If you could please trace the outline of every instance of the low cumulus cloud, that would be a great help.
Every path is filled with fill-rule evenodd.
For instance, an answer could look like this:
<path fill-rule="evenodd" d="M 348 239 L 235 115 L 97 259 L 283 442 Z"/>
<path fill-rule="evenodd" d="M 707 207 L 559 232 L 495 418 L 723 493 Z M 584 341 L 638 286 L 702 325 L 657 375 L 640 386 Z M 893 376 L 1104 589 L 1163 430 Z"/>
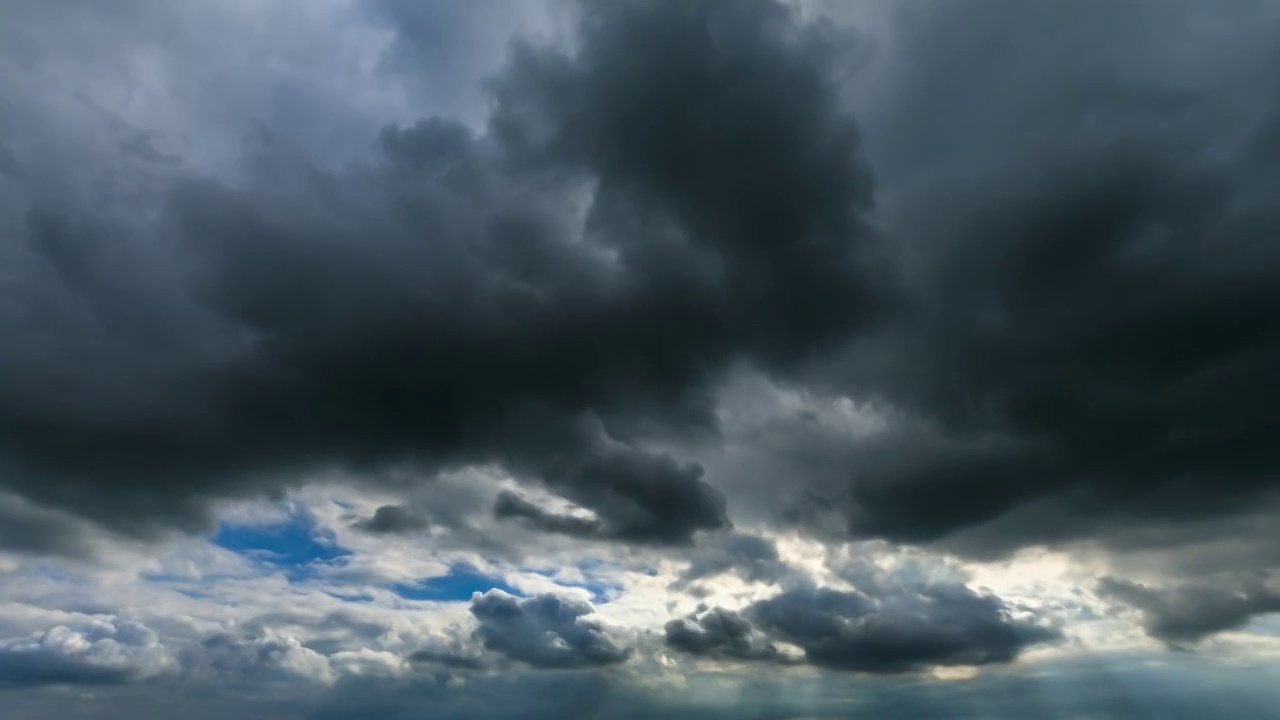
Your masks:
<path fill-rule="evenodd" d="M 601 537 L 604 529 L 600 519 L 551 511 L 511 491 L 502 491 L 495 500 L 493 510 L 495 517 L 502 519 L 521 519 L 537 530 L 580 538 Z"/>
<path fill-rule="evenodd" d="M 773 584 L 790 577 L 798 577 L 792 568 L 781 560 L 775 541 L 766 537 L 739 532 L 732 532 L 718 536 L 705 538 L 702 544 L 688 555 L 689 565 L 672 584 L 673 589 L 685 589 L 698 580 L 715 577 L 727 573 L 733 573 L 745 581 Z"/>
<path fill-rule="evenodd" d="M 487 649 L 537 668 L 575 668 L 605 666 L 621 663 L 630 656 L 631 650 L 612 638 L 599 620 L 593 617 L 594 609 L 590 603 L 546 593 L 522 600 L 495 588 L 473 599 L 470 611 L 478 623 L 473 635 Z"/>
<path fill-rule="evenodd" d="M 153 630 L 140 623 L 112 618 L 98 618 L 72 626 L 60 625 L 22 637 L 0 639 L 0 687 L 48 685 L 117 684 L 135 682 L 164 674 L 173 674 L 178 668 L 178 663 Z"/>
<path fill-rule="evenodd" d="M 808 663 L 824 668 L 865 673 L 902 673 L 942 666 L 975 666 L 1013 662 L 1025 648 L 1062 639 L 1061 630 L 1009 604 L 992 593 L 975 591 L 960 582 L 923 580 L 907 573 L 877 572 L 852 591 L 819 586 L 793 588 L 755 602 L 739 611 L 702 608 L 692 616 L 667 623 L 665 638 L 668 647 L 695 655 L 746 660 L 785 660 L 775 641 L 799 647 Z"/>

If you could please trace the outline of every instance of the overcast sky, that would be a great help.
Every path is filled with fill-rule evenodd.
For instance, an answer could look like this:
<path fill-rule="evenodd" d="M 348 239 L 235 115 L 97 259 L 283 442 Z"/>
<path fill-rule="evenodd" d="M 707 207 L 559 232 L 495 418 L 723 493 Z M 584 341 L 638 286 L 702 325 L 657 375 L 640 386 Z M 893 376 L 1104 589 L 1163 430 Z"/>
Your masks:
<path fill-rule="evenodd" d="M 0 0 L 0 718 L 125 719 L 861 718 L 1263 720 L 1280 717 L 1280 37 L 1280 3 L 1270 0 L 192 0 Z"/>

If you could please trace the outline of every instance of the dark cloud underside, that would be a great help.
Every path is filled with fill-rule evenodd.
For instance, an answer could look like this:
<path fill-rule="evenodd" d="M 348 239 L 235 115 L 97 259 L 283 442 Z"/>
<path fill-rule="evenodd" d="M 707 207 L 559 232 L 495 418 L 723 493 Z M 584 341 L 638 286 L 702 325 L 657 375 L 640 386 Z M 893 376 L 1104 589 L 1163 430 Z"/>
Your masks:
<path fill-rule="evenodd" d="M 574 668 L 612 665 L 626 660 L 632 652 L 615 642 L 597 620 L 590 618 L 595 609 L 588 603 L 547 594 L 520 600 L 495 589 L 472 599 L 471 612 L 478 622 L 474 635 L 488 649 L 537 668 Z"/>
<path fill-rule="evenodd" d="M 1280 87 L 1274 79 L 1279 17 L 1272 3 L 1241 0 L 1229 14 L 1186 0 L 1111 3 L 925 2 L 892 10 L 874 42 L 768 1 L 619 2 L 582 4 L 571 43 L 512 42 L 506 62 L 486 86 L 493 111 L 480 129 L 439 117 L 382 128 L 368 157 L 343 167 L 309 154 L 308 129 L 279 122 L 253 132 L 233 172 L 199 175 L 133 132 L 110 160 L 86 158 L 83 173 L 39 143 L 15 142 L 2 153 L 5 273 L 0 295 L 0 480 L 19 500 L 0 508 L 29 527 L 49 508 L 140 534 L 161 525 L 207 528 L 212 499 L 273 492 L 335 466 L 374 483 L 389 474 L 492 465 L 585 511 L 563 515 L 511 491 L 486 508 L 503 523 L 577 539 L 696 548 L 681 586 L 730 571 L 752 582 L 782 579 L 769 547 L 727 546 L 731 506 L 816 534 L 819 518 L 836 517 L 839 535 L 922 543 L 989 557 L 1031 544 L 1091 538 L 1121 546 L 1146 527 L 1154 545 L 1189 541 L 1177 528 L 1259 511 L 1276 488 L 1280 345 L 1280 209 Z M 884 420 L 873 433 L 821 432 L 807 418 L 773 438 L 770 463 L 715 475 L 720 451 L 764 450 L 720 427 L 723 380 L 750 372 L 813 397 L 849 397 Z M 410 73 L 431 14 L 384 1 L 376 20 L 397 34 L 386 73 Z M 445 525 L 436 516 L 386 505 L 358 527 L 389 534 Z M 79 546 L 36 530 L 0 534 L 6 544 L 73 555 Z M 1017 653 L 1017 637 L 980 645 L 992 659 Z M 1275 554 L 1259 547 L 1241 566 Z"/>
<path fill-rule="evenodd" d="M 875 244 L 864 220 L 872 190 L 855 128 L 836 95 L 837 37 L 806 29 L 776 3 L 614 3 L 587 6 L 574 54 L 516 42 L 509 65 L 493 81 L 494 112 L 483 134 L 438 118 L 381 132 L 378 158 L 339 173 L 327 171 L 299 155 L 283 127 L 262 131 L 249 149 L 241 186 L 166 170 L 145 214 L 82 204 L 69 194 L 31 194 L 16 242 L 23 281 L 7 286 L 3 331 L 22 352 L 8 356 L 0 383 L 0 433 L 10 486 L 36 499 L 133 530 L 154 520 L 198 522 L 206 498 L 275 484 L 299 471 L 338 465 L 375 474 L 390 467 L 498 462 L 596 512 L 617 537 L 685 543 L 694 531 L 725 526 L 723 503 L 696 465 L 640 446 L 643 438 L 713 428 L 708 386 L 732 362 L 782 370 L 869 322 L 878 303 Z"/>

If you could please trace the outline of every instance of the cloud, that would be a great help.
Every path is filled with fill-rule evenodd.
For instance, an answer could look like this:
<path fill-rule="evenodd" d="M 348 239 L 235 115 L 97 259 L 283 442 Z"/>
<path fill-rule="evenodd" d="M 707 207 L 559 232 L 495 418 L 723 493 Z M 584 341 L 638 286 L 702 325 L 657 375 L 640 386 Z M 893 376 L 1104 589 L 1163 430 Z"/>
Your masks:
<path fill-rule="evenodd" d="M 548 474 L 548 484 L 569 499 L 594 512 L 598 519 L 595 523 L 577 521 L 571 517 L 550 514 L 509 494 L 499 495 L 493 510 L 498 517 L 524 517 L 533 527 L 549 531 L 641 543 L 688 544 L 696 531 L 720 529 L 728 524 L 723 495 L 702 480 L 703 468 L 696 463 L 680 463 L 667 454 L 641 451 L 609 443 L 578 458 L 558 460 Z"/>
<path fill-rule="evenodd" d="M 802 526 L 828 505 L 839 509 L 848 533 L 915 543 L 950 542 L 972 554 L 1000 555 L 1037 542 L 1069 542 L 1143 524 L 1211 520 L 1241 512 L 1273 490 L 1278 458 L 1271 439 L 1278 387 L 1267 372 L 1280 354 L 1280 256 L 1268 239 L 1280 229 L 1280 214 L 1263 198 L 1280 188 L 1273 162 L 1280 105 L 1268 71 L 1280 47 L 1269 31 L 1277 17 L 1271 3 L 1248 4 L 1235 19 L 1213 16 L 1197 3 L 1130 2 L 1089 9 L 999 1 L 928 5 L 886 14 L 887 33 L 872 63 L 854 85 L 869 157 L 878 174 L 877 226 L 894 239 L 902 294 L 876 328 L 853 339 L 841 357 L 828 357 L 815 387 L 876 409 L 887 427 L 820 447 L 808 437 L 795 438 L 789 471 L 813 492 Z M 1201 48 L 1201 60 L 1189 59 L 1186 47 Z"/>
<path fill-rule="evenodd" d="M 23 637 L 0 639 L 0 686 L 7 687 L 58 684 L 115 684 L 133 682 L 176 671 L 178 667 L 176 660 L 151 629 L 137 622 L 101 617 L 74 626 L 61 625 Z"/>
<path fill-rule="evenodd" d="M 1022 718 L 1059 715 L 1086 717 L 1127 717 L 1147 715 L 1174 720 L 1274 718 L 1274 704 L 1264 669 L 1203 665 L 1191 667 L 1167 664 L 1138 666 L 1119 676 L 1098 663 L 1084 663 L 1054 665 L 1053 672 L 1031 677 L 1007 673 L 984 673 L 974 678 L 943 683 L 885 682 L 880 678 L 781 677 L 772 673 L 747 679 L 730 676 L 690 676 L 686 689 L 636 687 L 606 673 L 576 672 L 501 675 L 454 684 L 364 678 L 326 688 L 312 688 L 306 696 L 288 701 L 277 695 L 233 689 L 204 695 L 184 713 L 194 720 L 255 716 L 341 720 L 375 716 L 392 720 L 420 718 L 425 708 L 442 720 L 486 720 L 516 716 L 534 718 L 599 717 L 737 720 L 788 720 L 844 718 L 853 713 L 886 718 Z M 53 716 L 73 720 L 101 717 L 104 706 L 124 717 L 148 720 L 171 717 L 173 708 L 190 697 L 163 687 L 115 686 L 95 688 L 92 699 L 66 693 L 8 691 L 5 708 L 11 717 L 23 720 Z"/>
<path fill-rule="evenodd" d="M 715 608 L 666 625 L 666 645 L 693 655 L 774 661 L 784 658 L 775 643 L 781 641 L 800 647 L 808 664 L 831 669 L 865 673 L 902 673 L 942 666 L 976 666 L 1014 661 L 1026 647 L 1060 640 L 1061 631 L 1038 620 L 1030 613 L 1016 609 L 991 592 L 976 592 L 960 582 L 923 578 L 909 566 L 889 572 L 863 563 L 856 573 L 844 573 L 859 578 L 853 591 L 813 585 L 791 588 L 751 604 L 739 612 Z"/>
<path fill-rule="evenodd" d="M 601 524 L 597 519 L 568 514 L 558 514 L 548 510 L 510 491 L 502 491 L 495 500 L 493 510 L 496 518 L 519 518 L 525 520 L 533 527 L 541 531 L 561 534 L 576 537 L 588 537 L 599 536 L 602 529 Z"/>
<path fill-rule="evenodd" d="M 665 641 L 667 646 L 688 654 L 717 658 L 729 658 L 745 660 L 779 660 L 783 657 L 772 643 L 744 617 L 736 612 L 722 608 L 707 609 L 702 606 L 699 611 L 685 618 L 669 621 L 665 627 Z"/>
<path fill-rule="evenodd" d="M 551 534 L 673 546 L 731 526 L 729 506 L 814 530 L 815 506 L 840 517 L 847 535 L 948 544 L 969 554 L 1005 554 L 1028 542 L 1065 542 L 1128 524 L 1228 516 L 1269 488 L 1274 462 L 1265 431 L 1271 385 L 1260 372 L 1274 353 L 1275 259 L 1264 241 L 1279 220 L 1263 200 L 1276 181 L 1265 161 L 1280 107 L 1264 83 L 1268 40 L 1227 43 L 1204 28 L 1253 33 L 1184 1 L 1165 8 L 1142 2 L 1078 13 L 992 1 L 884 15 L 886 39 L 850 84 L 850 50 L 862 37 L 766 3 L 622 3 L 583 7 L 571 43 L 518 40 L 488 86 L 493 111 L 482 125 L 437 118 L 385 126 L 362 161 L 340 167 L 318 151 L 305 117 L 280 117 L 247 141 L 236 173 L 85 155 L 109 193 L 142 182 L 146 193 L 104 206 L 70 190 L 69 163 L 43 165 L 28 132 L 10 148 L 14 273 L 3 329 L 20 347 L 0 376 L 6 488 L 28 501 L 142 535 L 166 525 L 205 530 L 214 499 L 275 491 L 335 466 L 373 483 L 405 467 L 425 478 L 441 470 L 493 466 L 592 512 L 599 528 L 502 497 L 497 514 Z M 794 440 L 753 472 L 787 475 L 740 482 L 716 473 L 723 445 L 718 389 L 734 371 L 756 372 L 787 387 L 876 409 L 884 427 L 854 436 Z M 434 13 L 384 2 L 370 21 L 394 32 L 400 75 Z M 1214 61 L 1188 66 L 1180 48 L 1209 47 Z M 1107 60 L 1073 63 L 1083 37 Z M 1033 66 L 1041 80 L 982 81 Z M 1019 28 L 1005 45 L 985 42 L 1005 22 Z"/>
<path fill-rule="evenodd" d="M 379 534 L 388 534 L 420 532 L 426 530 L 429 526 L 427 519 L 417 514 L 413 510 L 402 505 L 391 504 L 377 507 L 372 517 L 355 522 L 355 527 L 370 533 Z"/>
<path fill-rule="evenodd" d="M 461 670 L 478 670 L 486 668 L 488 664 L 482 656 L 466 653 L 459 645 L 449 647 L 424 647 L 414 651 L 408 656 L 409 661 L 438 664 L 448 669 Z"/>
<path fill-rule="evenodd" d="M 671 585 L 676 589 L 684 589 L 695 581 L 716 576 L 728 572 L 733 572 L 748 582 L 761 582 L 772 584 L 794 574 L 788 566 L 780 560 L 776 544 L 772 539 L 740 532 L 730 532 L 717 537 L 709 537 L 689 554 L 689 567 Z"/>
<path fill-rule="evenodd" d="M 544 594 L 521 600 L 499 590 L 492 590 L 472 599 L 471 612 L 478 624 L 473 634 L 486 648 L 536 668 L 575 668 L 613 665 L 627 660 L 631 651 L 612 640 L 599 621 L 593 618 L 594 608 L 590 603 Z"/>
<path fill-rule="evenodd" d="M 5 332 L 25 349 L 5 366 L 0 414 L 10 487 L 31 498 L 136 533 L 158 522 L 202 527 L 211 498 L 278 487 L 301 474 L 338 465 L 370 478 L 405 465 L 433 469 L 496 463 L 599 514 L 616 536 L 648 542 L 686 543 L 694 532 L 726 526 L 721 501 L 697 464 L 645 444 L 673 433 L 715 434 L 708 387 L 733 362 L 784 370 L 872 320 L 878 300 L 877 242 L 866 221 L 871 186 L 854 123 L 839 101 L 830 34 L 809 32 L 776 3 L 660 2 L 588 6 L 572 52 L 518 41 L 493 86 L 493 113 L 482 132 L 438 117 L 381 131 L 375 156 L 344 170 L 330 170 L 290 141 L 295 128 L 278 123 L 252 137 L 235 182 L 170 168 L 153 174 L 145 212 L 87 205 L 68 193 L 32 197 L 15 217 L 25 282 L 11 287 L 16 312 L 4 314 Z M 66 362 L 87 352 L 97 363 Z"/>
<path fill-rule="evenodd" d="M 329 657 L 302 645 L 300 641 L 292 636 L 278 633 L 269 628 L 263 628 L 260 634 L 244 636 L 228 632 L 212 633 L 201 640 L 198 651 L 191 652 L 185 664 L 189 666 L 189 672 L 200 673 L 202 669 L 226 680 L 242 680 L 248 678 L 286 680 L 299 680 L 321 684 L 332 684 L 338 677 L 331 666 Z"/>
<path fill-rule="evenodd" d="M 1280 218 L 1279 5 L 1245 0 L 1225 14 L 1194 0 L 1132 0 L 1081 7 L 1009 0 L 827 3 L 823 0 L 539 2 L 511 9 L 403 0 L 250 3 L 16 2 L 0 28 L 0 585 L 0 704 L 14 717 L 194 716 L 459 717 L 1190 717 L 1229 713 L 1268 718 L 1267 678 L 1277 543 L 1276 361 L 1280 358 Z M 1100 615 L 1099 597 L 1128 609 Z"/>
<path fill-rule="evenodd" d="M 1154 587 L 1119 578 L 1107 577 L 1099 580 L 1098 591 L 1103 595 L 1139 610 L 1143 617 L 1143 625 L 1148 635 L 1175 647 L 1185 644 L 1193 644 L 1220 632 L 1241 628 L 1256 616 L 1280 612 L 1280 589 L 1268 584 L 1264 578 L 1231 576 L 1224 578 L 1217 578 L 1217 582 L 1205 581 L 1165 587 Z"/>

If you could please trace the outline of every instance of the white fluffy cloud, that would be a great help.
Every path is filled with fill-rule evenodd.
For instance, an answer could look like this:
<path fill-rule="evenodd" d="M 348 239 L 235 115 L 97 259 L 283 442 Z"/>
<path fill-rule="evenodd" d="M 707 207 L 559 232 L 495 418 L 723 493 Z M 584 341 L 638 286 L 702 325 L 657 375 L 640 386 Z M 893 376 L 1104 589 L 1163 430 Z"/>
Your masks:
<path fill-rule="evenodd" d="M 94 619 L 71 626 L 60 625 L 22 637 L 0 639 L 0 684 L 16 685 L 122 683 L 135 681 L 177 671 L 177 661 L 155 632 L 141 623 L 108 617 Z"/>

